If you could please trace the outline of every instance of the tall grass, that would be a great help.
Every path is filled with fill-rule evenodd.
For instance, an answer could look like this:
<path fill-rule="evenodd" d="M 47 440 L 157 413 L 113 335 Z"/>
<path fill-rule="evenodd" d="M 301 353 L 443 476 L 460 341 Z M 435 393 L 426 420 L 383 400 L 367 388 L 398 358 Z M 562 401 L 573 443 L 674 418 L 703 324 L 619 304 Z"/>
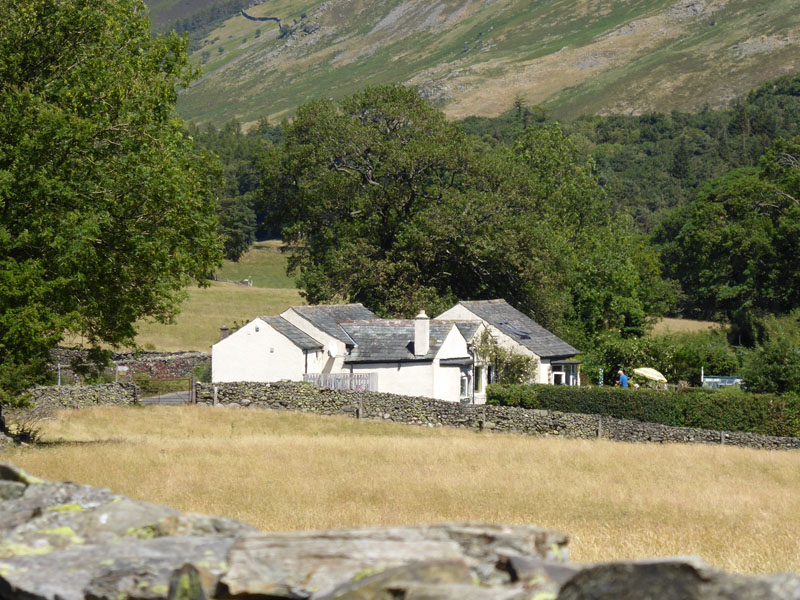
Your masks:
<path fill-rule="evenodd" d="M 800 571 L 800 453 L 695 445 L 646 445 L 540 438 L 436 429 L 280 412 L 186 407 L 108 408 L 63 413 L 44 426 L 46 446 L 11 450 L 5 458 L 44 478 L 70 480 L 106 487 L 136 498 L 168 504 L 183 510 L 235 517 L 268 531 L 470 520 L 536 524 L 570 533 L 572 559 L 590 561 L 695 554 L 724 569 L 743 572 Z"/>

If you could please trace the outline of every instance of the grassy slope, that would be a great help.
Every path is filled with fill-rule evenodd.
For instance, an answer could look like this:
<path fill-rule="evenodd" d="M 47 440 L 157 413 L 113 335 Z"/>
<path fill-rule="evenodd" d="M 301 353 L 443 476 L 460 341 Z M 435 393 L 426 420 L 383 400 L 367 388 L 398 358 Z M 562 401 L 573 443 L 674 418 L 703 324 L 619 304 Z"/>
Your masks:
<path fill-rule="evenodd" d="M 218 340 L 220 326 L 231 326 L 238 322 L 246 322 L 259 315 L 273 315 L 282 312 L 289 306 L 304 303 L 292 281 L 285 273 L 286 257 L 280 253 L 278 244 L 271 242 L 258 243 L 236 263 L 227 260 L 217 275 L 220 280 L 238 281 L 248 277 L 253 277 L 254 287 L 247 287 L 222 281 L 213 283 L 207 288 L 194 287 L 187 290 L 188 297 L 175 324 L 167 325 L 150 322 L 140 322 L 137 343 L 148 350 L 171 351 L 194 350 L 209 351 L 211 345 Z"/>
<path fill-rule="evenodd" d="M 319 96 L 341 97 L 373 83 L 408 82 L 421 86 L 454 117 L 498 114 L 509 109 L 516 95 L 532 103 L 548 103 L 561 117 L 608 110 L 619 112 L 700 108 L 706 102 L 716 106 L 768 79 L 800 69 L 800 15 L 793 0 L 684 0 L 676 6 L 674 0 L 559 0 L 533 3 L 520 0 L 490 3 L 476 1 L 415 3 L 408 0 L 345 0 L 327 3 L 293 0 L 275 0 L 250 9 L 255 16 L 278 16 L 290 21 L 307 11 L 307 22 L 321 24 L 319 32 L 280 41 L 273 23 L 255 23 L 236 15 L 207 37 L 203 51 L 209 52 L 205 78 L 181 95 L 179 107 L 186 118 L 221 123 L 233 116 L 247 123 L 264 114 L 276 119 L 291 115 L 297 105 Z"/>
<path fill-rule="evenodd" d="M 148 8 L 152 27 L 158 31 L 163 27 L 179 19 L 190 16 L 194 13 L 201 10 L 214 3 L 217 0 L 144 0 Z"/>
<path fill-rule="evenodd" d="M 105 408 L 67 412 L 43 424 L 48 441 L 63 441 L 38 448 L 9 448 L 7 459 L 39 476 L 103 486 L 140 499 L 168 504 L 182 510 L 230 516 L 271 531 L 470 520 L 535 524 L 568 532 L 573 561 L 591 561 L 696 554 L 723 568 L 743 572 L 800 571 L 800 454 L 715 446 L 639 444 L 552 439 L 423 428 L 281 412 L 185 407 L 154 407 L 143 409 Z M 97 456 L 103 456 L 103 468 L 97 468 Z"/>

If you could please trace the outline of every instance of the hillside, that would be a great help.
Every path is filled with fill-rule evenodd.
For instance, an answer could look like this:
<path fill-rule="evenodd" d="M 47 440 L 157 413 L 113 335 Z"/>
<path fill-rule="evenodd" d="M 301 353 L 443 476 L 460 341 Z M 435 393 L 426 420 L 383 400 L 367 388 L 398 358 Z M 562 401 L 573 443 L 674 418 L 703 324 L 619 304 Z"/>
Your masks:
<path fill-rule="evenodd" d="M 476 115 L 493 116 L 509 110 L 517 98 L 528 104 L 545 104 L 561 119 L 589 113 L 639 113 L 651 110 L 696 110 L 704 105 L 719 106 L 770 79 L 800 70 L 800 15 L 793 0 L 659 0 L 562 0 L 527 2 L 520 0 L 463 0 L 459 1 L 385 0 L 370 2 L 363 0 L 273 0 L 247 9 L 249 16 L 281 18 L 283 31 L 275 23 L 249 20 L 237 13 L 200 41 L 192 58 L 203 65 L 205 76 L 182 94 L 178 106 L 186 119 L 220 124 L 233 117 L 248 124 L 263 115 L 275 120 L 291 115 L 298 105 L 318 96 L 342 97 L 370 84 L 401 82 L 419 86 L 423 93 L 454 118 Z M 183 0 L 185 18 L 192 5 L 203 6 L 203 0 Z M 155 2 L 162 14 L 169 2 Z"/>

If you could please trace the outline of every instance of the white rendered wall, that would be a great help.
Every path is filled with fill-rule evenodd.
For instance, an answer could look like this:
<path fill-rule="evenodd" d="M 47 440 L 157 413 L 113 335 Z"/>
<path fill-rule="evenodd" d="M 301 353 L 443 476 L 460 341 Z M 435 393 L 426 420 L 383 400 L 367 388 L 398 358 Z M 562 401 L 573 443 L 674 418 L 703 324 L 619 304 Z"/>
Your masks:
<path fill-rule="evenodd" d="M 434 398 L 447 401 L 456 402 L 460 402 L 461 396 L 461 378 L 462 368 L 458 366 L 441 366 L 438 360 L 434 360 Z M 471 391 L 467 390 L 471 395 Z"/>
<path fill-rule="evenodd" d="M 488 329 L 491 335 L 500 346 L 527 356 L 534 357 L 537 361 L 537 367 L 534 379 L 534 383 L 549 383 L 549 360 L 544 360 L 524 346 L 520 344 L 494 326 L 488 323 L 470 311 L 461 304 L 458 304 L 436 317 L 436 320 L 452 320 L 481 321 Z"/>
<path fill-rule="evenodd" d="M 305 368 L 305 357 L 303 351 L 261 319 L 257 318 L 218 343 L 212 346 L 212 382 L 233 382 L 237 381 L 268 382 L 284 380 L 302 381 Z"/>
<path fill-rule="evenodd" d="M 353 373 L 378 373 L 378 392 L 435 398 L 433 383 L 433 365 L 431 361 L 423 361 L 418 363 L 410 362 L 378 363 L 358 363 L 349 365 Z"/>
<path fill-rule="evenodd" d="M 311 370 L 311 364 L 309 364 L 309 373 L 340 373 L 344 372 L 344 360 L 346 353 L 346 349 L 343 343 L 330 335 L 317 328 L 291 308 L 279 315 L 322 344 L 323 349 L 314 365 L 315 370 Z M 331 357 L 327 351 L 330 341 L 335 341 L 338 348 L 338 352 L 336 357 Z"/>
<path fill-rule="evenodd" d="M 461 398 L 461 378 L 462 368 L 457 366 L 440 366 L 440 359 L 470 358 L 467 342 L 454 324 L 441 346 L 435 358 L 433 367 L 434 381 L 434 397 L 438 399 L 458 402 Z M 471 398 L 471 390 L 467 389 Z"/>
<path fill-rule="evenodd" d="M 454 324 L 447 335 L 436 355 L 436 359 L 463 358 L 470 358 L 467 342 Z"/>
<path fill-rule="evenodd" d="M 433 319 L 436 320 L 450 320 L 473 321 L 483 321 L 482 319 L 467 309 L 467 308 L 460 304 L 457 304 Z"/>

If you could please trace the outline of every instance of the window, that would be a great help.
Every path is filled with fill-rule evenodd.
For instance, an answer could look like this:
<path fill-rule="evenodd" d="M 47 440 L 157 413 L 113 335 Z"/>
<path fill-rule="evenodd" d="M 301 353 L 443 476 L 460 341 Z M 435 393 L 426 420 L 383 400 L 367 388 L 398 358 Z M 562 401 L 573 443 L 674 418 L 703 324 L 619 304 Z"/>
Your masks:
<path fill-rule="evenodd" d="M 485 389 L 485 384 L 486 366 L 475 366 L 474 385 L 474 392 L 480 394 L 484 393 Z"/>

